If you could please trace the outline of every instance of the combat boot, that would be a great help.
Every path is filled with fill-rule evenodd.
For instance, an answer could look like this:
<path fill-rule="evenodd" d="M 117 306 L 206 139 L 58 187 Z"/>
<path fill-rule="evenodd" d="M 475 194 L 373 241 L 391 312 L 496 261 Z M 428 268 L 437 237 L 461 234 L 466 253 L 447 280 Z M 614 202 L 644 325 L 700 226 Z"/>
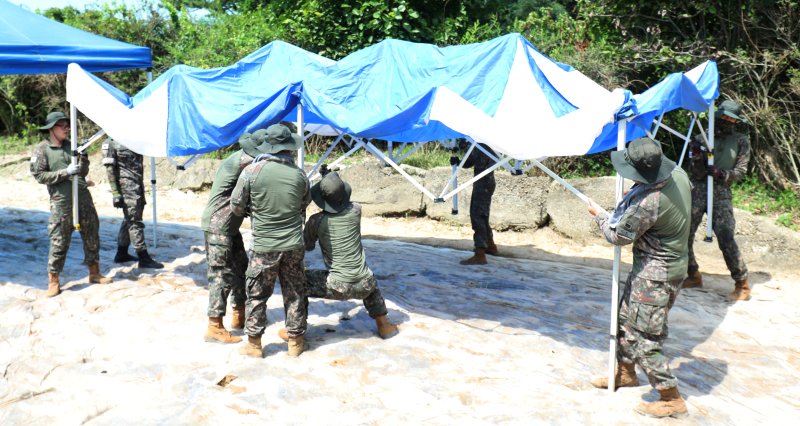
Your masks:
<path fill-rule="evenodd" d="M 89 282 L 93 284 L 107 284 L 112 282 L 111 278 L 109 278 L 101 274 L 99 270 L 99 264 L 95 263 L 88 266 L 89 272 Z"/>
<path fill-rule="evenodd" d="M 235 343 L 242 341 L 240 337 L 231 335 L 224 327 L 222 321 L 222 317 L 209 317 L 208 327 L 204 337 L 206 342 Z"/>
<path fill-rule="evenodd" d="M 685 402 L 678 391 L 677 386 L 675 387 L 659 391 L 661 397 L 660 400 L 650 403 L 640 403 L 635 411 L 640 414 L 656 418 L 673 417 L 677 418 L 686 416 L 688 412 Z"/>
<path fill-rule="evenodd" d="M 240 348 L 239 353 L 248 356 L 262 359 L 263 355 L 261 343 L 261 336 L 248 336 L 248 341 L 244 346 Z"/>
<path fill-rule="evenodd" d="M 487 247 L 485 251 L 486 254 L 494 256 L 497 256 L 499 252 L 497 247 L 494 241 L 490 240 Z"/>
<path fill-rule="evenodd" d="M 751 291 L 747 279 L 735 281 L 735 290 L 727 296 L 730 301 L 745 301 L 751 299 Z"/>
<path fill-rule="evenodd" d="M 702 276 L 699 271 L 692 271 L 694 272 L 689 272 L 687 276 L 684 280 L 682 286 L 683 289 L 692 288 L 700 288 L 703 284 L 702 280 Z"/>
<path fill-rule="evenodd" d="M 284 341 L 288 342 L 289 340 L 288 332 L 286 328 L 281 328 L 280 330 L 279 328 L 277 335 Z"/>
<path fill-rule="evenodd" d="M 116 263 L 123 263 L 131 261 L 136 261 L 139 259 L 134 256 L 129 254 L 127 246 L 118 246 L 117 252 L 113 260 L 115 264 Z"/>
<path fill-rule="evenodd" d="M 475 248 L 474 251 L 475 254 L 471 257 L 467 259 L 458 262 L 462 265 L 480 265 L 487 264 L 486 253 L 486 248 Z"/>
<path fill-rule="evenodd" d="M 379 336 L 384 339 L 387 339 L 396 335 L 399 331 L 398 327 L 389 321 L 387 315 L 382 315 L 375 318 L 376 323 Z"/>
<path fill-rule="evenodd" d="M 48 289 L 46 293 L 46 297 L 53 297 L 59 295 L 61 291 L 60 288 L 59 273 L 48 272 Z"/>
<path fill-rule="evenodd" d="M 139 259 L 138 266 L 140 268 L 160 269 L 165 266 L 163 264 L 152 259 L 146 249 L 145 250 L 139 251 L 137 253 Z"/>
<path fill-rule="evenodd" d="M 231 325 L 232 329 L 243 329 L 245 322 L 245 307 L 243 306 L 232 307 L 232 314 Z"/>
<path fill-rule="evenodd" d="M 639 385 L 638 377 L 637 377 L 634 364 L 630 363 L 618 362 L 615 377 L 615 390 L 621 387 L 634 387 Z M 591 383 L 595 388 L 608 389 L 608 379 L 607 375 L 602 377 L 598 377 L 592 380 Z"/>
<path fill-rule="evenodd" d="M 298 336 L 288 336 L 288 356 L 293 357 L 297 357 L 303 352 L 305 348 L 304 339 L 304 335 L 300 335 Z"/>

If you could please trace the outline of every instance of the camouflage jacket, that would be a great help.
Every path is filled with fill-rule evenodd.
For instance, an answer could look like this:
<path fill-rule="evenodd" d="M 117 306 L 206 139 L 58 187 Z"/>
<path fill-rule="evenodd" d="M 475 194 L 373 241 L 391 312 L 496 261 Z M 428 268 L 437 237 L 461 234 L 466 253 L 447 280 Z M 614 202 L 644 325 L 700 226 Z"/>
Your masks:
<path fill-rule="evenodd" d="M 723 175 L 721 180 L 715 180 L 715 183 L 720 182 L 727 186 L 729 186 L 743 177 L 746 173 L 751 151 L 749 137 L 743 133 L 733 132 L 732 133 L 715 135 L 713 155 L 714 159 L 714 166 L 721 171 Z M 688 160 L 688 170 L 692 181 L 705 181 L 706 177 L 707 149 L 702 136 L 698 135 L 690 142 L 687 150 Z"/>
<path fill-rule="evenodd" d="M 114 140 L 110 140 L 102 145 L 102 149 L 104 157 L 102 162 L 106 169 L 112 193 L 115 197 L 120 195 L 129 196 L 136 196 L 144 198 L 144 182 L 143 177 L 144 173 L 143 156 L 128 149 Z"/>
<path fill-rule="evenodd" d="M 72 205 L 72 180 L 66 169 L 71 161 L 71 149 L 69 140 L 65 139 L 60 147 L 54 146 L 47 140 L 40 142 L 34 149 L 30 161 L 30 172 L 38 183 L 47 185 L 48 192 L 50 196 L 51 203 L 70 209 Z M 80 192 L 88 191 L 85 179 L 89 171 L 89 159 L 81 154 L 78 158 L 80 169 L 78 183 Z"/>
<path fill-rule="evenodd" d="M 489 168 L 494 164 L 494 161 L 476 146 L 467 158 L 463 166 L 465 168 L 474 168 L 474 176 L 478 175 Z M 494 171 L 492 171 L 479 180 L 475 182 L 475 185 L 486 185 L 495 183 Z M 480 144 L 486 150 L 493 155 L 495 155 L 494 151 L 486 145 Z"/>
<path fill-rule="evenodd" d="M 361 222 L 362 206 L 356 202 L 351 204 L 339 213 L 333 213 L 322 211 L 311 215 L 306 223 L 303 232 L 305 247 L 307 251 L 313 250 L 318 239 L 326 267 L 329 271 L 331 277 L 340 282 L 351 283 L 359 282 L 369 277 L 371 273 L 366 263 L 366 257 L 361 240 Z"/>
<path fill-rule="evenodd" d="M 234 215 L 231 208 L 230 199 L 239 177 L 243 170 L 253 162 L 254 158 L 247 154 L 242 150 L 238 150 L 222 161 L 213 181 L 208 203 L 202 214 L 201 227 L 205 232 L 221 235 L 236 235 L 243 221 L 243 217 Z"/>
<path fill-rule="evenodd" d="M 636 184 L 617 207 L 611 216 L 603 212 L 596 215 L 595 220 L 606 240 L 615 245 L 624 245 L 633 243 L 633 264 L 631 273 L 641 278 L 657 281 L 669 281 L 685 277 L 688 265 L 688 242 L 690 226 L 691 196 L 691 186 L 687 175 L 681 168 L 675 167 L 670 179 L 651 185 Z"/>

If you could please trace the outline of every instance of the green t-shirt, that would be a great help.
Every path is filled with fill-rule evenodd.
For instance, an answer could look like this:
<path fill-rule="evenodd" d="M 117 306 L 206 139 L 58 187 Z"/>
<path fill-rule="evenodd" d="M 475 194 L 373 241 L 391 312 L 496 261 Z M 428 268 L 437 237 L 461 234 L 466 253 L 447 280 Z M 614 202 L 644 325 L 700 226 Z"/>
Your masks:
<path fill-rule="evenodd" d="M 51 202 L 66 209 L 71 209 L 72 204 L 72 179 L 67 173 L 66 167 L 71 163 L 71 149 L 69 140 L 64 140 L 62 146 L 58 147 L 45 140 L 38 144 L 34 150 L 30 162 L 30 171 L 38 183 L 47 185 Z M 79 163 L 81 167 L 78 177 L 79 196 L 85 196 L 84 193 L 88 194 L 85 178 L 89 169 L 89 160 L 79 155 Z"/>
<path fill-rule="evenodd" d="M 349 283 L 359 282 L 369 277 L 371 273 L 367 266 L 365 253 L 362 245 L 360 228 L 362 207 L 356 203 L 352 203 L 340 213 L 319 212 L 313 215 L 308 220 L 304 229 L 305 250 L 313 250 L 317 239 L 319 242 L 325 264 L 332 279 L 340 282 Z"/>
<path fill-rule="evenodd" d="M 238 150 L 223 160 L 215 175 L 207 205 L 202 214 L 201 227 L 206 232 L 223 235 L 236 235 L 243 221 L 243 217 L 233 215 L 231 210 L 230 199 L 242 170 L 254 161 L 252 157 L 241 150 Z"/>

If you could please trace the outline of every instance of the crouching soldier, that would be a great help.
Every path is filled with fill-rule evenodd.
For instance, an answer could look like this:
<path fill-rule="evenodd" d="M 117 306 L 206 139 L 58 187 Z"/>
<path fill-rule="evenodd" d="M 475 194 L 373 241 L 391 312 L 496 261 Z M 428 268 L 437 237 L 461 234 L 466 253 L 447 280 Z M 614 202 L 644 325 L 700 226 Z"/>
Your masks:
<path fill-rule="evenodd" d="M 379 337 L 386 339 L 398 333 L 398 327 L 388 321 L 385 302 L 377 285 L 376 279 L 366 263 L 366 257 L 361 240 L 361 205 L 350 201 L 351 186 L 342 180 L 337 172 L 330 172 L 311 188 L 312 199 L 323 211 L 312 215 L 305 224 L 304 233 L 305 250 L 309 251 L 313 250 L 318 239 L 327 270 L 306 270 L 307 296 L 337 300 L 362 299 L 367 312 L 375 321 Z M 280 338 L 287 339 L 286 329 L 281 329 L 279 333 Z"/>
<path fill-rule="evenodd" d="M 619 310 L 617 337 L 619 348 L 617 355 L 618 366 L 615 376 L 614 388 L 639 385 L 634 365 L 639 365 L 645 372 L 651 385 L 660 393 L 660 401 L 638 405 L 637 413 L 655 417 L 677 417 L 687 414 L 686 405 L 678 390 L 678 380 L 670 371 L 662 346 L 668 335 L 667 318 L 678 294 L 688 266 L 688 242 L 691 202 L 691 189 L 687 174 L 663 155 L 659 144 L 648 138 L 633 140 L 627 149 L 611 153 L 612 164 L 621 176 L 636 182 L 610 216 L 590 201 L 588 209 L 607 241 L 615 245 L 633 244 L 633 266 L 625 286 Z M 608 388 L 608 377 L 602 377 L 591 381 L 595 387 Z"/>
<path fill-rule="evenodd" d="M 142 218 L 145 204 L 143 156 L 128 149 L 114 140 L 110 140 L 103 145 L 103 164 L 106 168 L 113 197 L 113 207 L 122 209 L 123 215 L 123 220 L 120 226 L 117 241 L 117 252 L 114 258 L 114 263 L 120 263 L 138 260 L 138 267 L 158 269 L 163 268 L 163 264 L 152 259 L 148 252 L 144 237 L 144 225 Z M 128 247 L 132 242 L 138 257 L 131 256 L 128 252 Z"/>
<path fill-rule="evenodd" d="M 267 325 L 267 300 L 273 293 L 276 278 L 280 278 L 288 340 L 288 356 L 298 357 L 304 350 L 304 336 L 307 325 L 307 300 L 305 292 L 304 254 L 302 228 L 306 208 L 310 202 L 309 183 L 304 173 L 294 163 L 294 152 L 300 148 L 302 141 L 301 135 L 292 134 L 287 126 L 276 124 L 266 128 L 266 142 L 259 148 L 266 153 L 260 156 L 242 171 L 231 197 L 231 206 L 234 214 L 242 217 L 249 211 L 252 228 L 252 251 L 246 274 L 245 288 L 246 292 L 245 332 L 249 341 L 241 348 L 240 353 L 253 357 L 262 358 L 261 338 Z"/>
<path fill-rule="evenodd" d="M 89 170 L 89 159 L 84 155 L 80 155 L 78 164 L 71 164 L 70 142 L 67 137 L 70 129 L 69 120 L 63 112 L 53 112 L 47 115 L 46 123 L 38 129 L 49 132 L 48 138 L 36 146 L 30 161 L 30 171 L 38 183 L 46 185 L 50 198 L 50 217 L 48 227 L 50 242 L 48 261 L 48 289 L 46 296 L 51 297 L 61 294 L 59 276 L 63 269 L 73 230 L 72 177 L 78 175 L 78 190 L 79 228 L 84 250 L 84 262 L 89 268 L 89 283 L 109 284 L 112 280 L 102 275 L 99 270 L 99 219 L 85 180 Z"/>

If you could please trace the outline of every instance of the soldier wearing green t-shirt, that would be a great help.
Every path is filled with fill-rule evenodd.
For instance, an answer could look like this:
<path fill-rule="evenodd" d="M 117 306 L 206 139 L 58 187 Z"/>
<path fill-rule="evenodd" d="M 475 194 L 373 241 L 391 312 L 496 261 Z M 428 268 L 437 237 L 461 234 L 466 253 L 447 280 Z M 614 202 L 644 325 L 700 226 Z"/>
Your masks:
<path fill-rule="evenodd" d="M 263 153 L 258 147 L 264 140 L 265 130 L 259 130 L 251 134 L 245 133 L 238 140 L 241 149 L 234 152 L 222 161 L 213 181 L 208 202 L 201 219 L 201 227 L 204 232 L 207 263 L 207 274 L 209 297 L 207 313 L 209 320 L 204 339 L 209 342 L 236 343 L 241 341 L 240 337 L 231 335 L 224 327 L 222 320 L 225 315 L 227 300 L 230 296 L 232 312 L 231 328 L 240 329 L 244 328 L 245 310 L 245 272 L 248 262 L 248 258 L 239 228 L 243 221 L 243 217 L 234 215 L 230 203 L 232 193 L 242 170 L 253 162 L 254 158 Z"/>
<path fill-rule="evenodd" d="M 99 273 L 99 220 L 85 178 L 89 170 L 89 159 L 84 155 L 80 155 L 78 164 L 71 164 L 71 152 L 68 137 L 70 126 L 67 116 L 62 112 L 52 112 L 47 116 L 46 123 L 38 129 L 49 132 L 48 138 L 40 143 L 35 148 L 30 161 L 30 171 L 38 183 L 46 185 L 49 193 L 51 214 L 48 226 L 50 241 L 48 260 L 48 287 L 47 296 L 52 297 L 61 294 L 59 276 L 63 269 L 73 230 L 72 177 L 78 175 L 78 201 L 80 232 L 84 250 L 84 262 L 89 268 L 89 283 L 109 284 L 112 280 Z"/>
<path fill-rule="evenodd" d="M 384 339 L 394 336 L 398 331 L 397 326 L 389 322 L 385 302 L 377 285 L 377 281 L 366 263 L 366 255 L 361 242 L 361 204 L 350 202 L 351 186 L 342 180 L 336 171 L 325 174 L 321 181 L 310 188 L 313 201 L 323 210 L 310 216 L 304 227 L 304 244 L 307 251 L 313 250 L 318 239 L 326 270 L 306 270 L 307 297 L 313 297 L 339 300 L 362 299 L 368 313 L 375 321 L 379 336 Z M 286 330 L 279 330 L 279 337 L 287 339 Z"/>
<path fill-rule="evenodd" d="M 612 164 L 621 176 L 636 182 L 610 216 L 590 201 L 588 209 L 606 240 L 615 245 L 633 244 L 633 261 L 632 270 L 625 284 L 619 311 L 617 336 L 619 348 L 617 355 L 618 366 L 615 377 L 615 387 L 638 386 L 635 365 L 639 365 L 645 372 L 651 385 L 659 391 L 661 397 L 659 401 L 638 405 L 636 412 L 653 417 L 683 416 L 687 413 L 685 403 L 678 391 L 676 378 L 669 369 L 668 360 L 662 351 L 662 346 L 668 334 L 667 318 L 679 292 L 688 265 L 688 243 L 691 202 L 691 188 L 687 174 L 663 155 L 659 144 L 648 138 L 633 140 L 627 149 L 611 153 Z M 591 381 L 595 387 L 608 388 L 608 377 L 602 377 Z"/>
<path fill-rule="evenodd" d="M 293 154 L 302 144 L 301 135 L 293 134 L 285 125 L 277 124 L 266 128 L 267 143 L 261 147 L 268 154 L 262 154 L 250 165 L 244 169 L 239 177 L 231 197 L 231 207 L 234 215 L 243 217 L 248 211 L 251 217 L 252 237 L 252 252 L 246 273 L 245 288 L 247 299 L 245 305 L 245 332 L 248 336 L 248 341 L 241 351 L 243 355 L 262 358 L 261 338 L 267 325 L 266 306 L 268 298 L 272 295 L 276 278 L 280 278 L 288 337 L 288 355 L 296 357 L 304 351 L 304 336 L 307 325 L 307 300 L 305 288 L 304 255 L 302 228 L 306 208 L 310 202 L 309 182 L 302 170 L 295 165 Z"/>

